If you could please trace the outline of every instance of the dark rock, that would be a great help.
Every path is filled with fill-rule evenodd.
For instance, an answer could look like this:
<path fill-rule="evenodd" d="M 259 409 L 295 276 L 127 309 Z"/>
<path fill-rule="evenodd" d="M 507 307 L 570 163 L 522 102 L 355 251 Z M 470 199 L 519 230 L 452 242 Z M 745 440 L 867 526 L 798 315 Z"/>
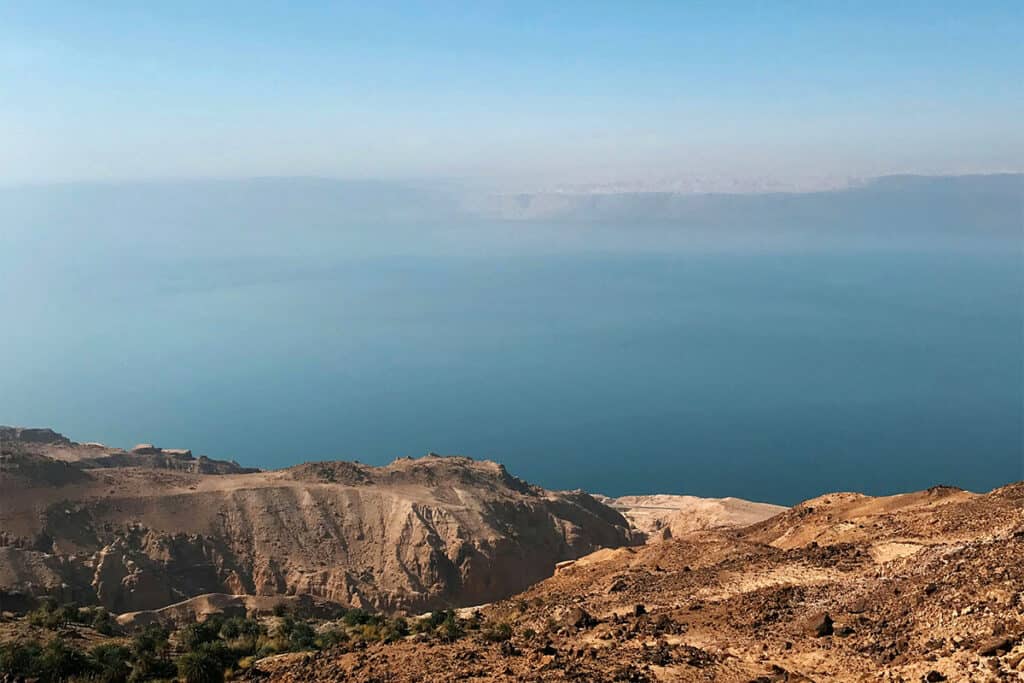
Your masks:
<path fill-rule="evenodd" d="M 810 622 L 810 632 L 816 637 L 823 637 L 833 635 L 834 631 L 833 621 L 829 614 L 826 612 L 815 616 Z"/>
<path fill-rule="evenodd" d="M 1012 649 L 1014 643 L 1014 639 L 1008 636 L 995 636 L 987 639 L 981 642 L 977 649 L 978 654 L 984 657 L 995 656 L 1001 652 L 1007 652 Z"/>
<path fill-rule="evenodd" d="M 598 623 L 596 619 L 582 608 L 577 606 L 570 609 L 563 618 L 563 622 L 567 625 L 577 629 L 590 628 L 594 626 Z"/>
<path fill-rule="evenodd" d="M 643 615 L 647 613 L 645 605 L 641 604 L 637 604 L 634 608 L 634 616 L 638 617 Z"/>
<path fill-rule="evenodd" d="M 940 672 L 936 670 L 931 670 L 924 676 L 923 680 L 927 683 L 937 683 L 948 680 L 946 676 Z"/>

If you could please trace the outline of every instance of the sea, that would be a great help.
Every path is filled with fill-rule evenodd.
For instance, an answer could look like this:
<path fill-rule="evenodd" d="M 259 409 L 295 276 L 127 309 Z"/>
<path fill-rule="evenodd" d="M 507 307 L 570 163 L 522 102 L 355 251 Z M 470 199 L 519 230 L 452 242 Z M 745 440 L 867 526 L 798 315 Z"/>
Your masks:
<path fill-rule="evenodd" d="M 1024 235 L 1013 229 L 980 230 L 969 211 L 934 229 L 928 204 L 852 227 L 818 209 L 811 217 L 795 211 L 791 229 L 776 212 L 764 227 L 752 211 L 741 226 L 620 217 L 598 220 L 401 217 L 376 220 L 370 210 L 325 217 L 293 191 L 274 212 L 247 210 L 211 194 L 160 193 L 147 205 L 147 188 L 7 188 L 0 201 L 0 424 L 51 427 L 74 439 L 124 446 L 146 441 L 270 469 L 326 458 L 383 464 L 403 455 L 458 454 L 502 462 L 512 474 L 546 487 L 608 494 L 676 493 L 792 504 L 834 490 L 881 495 L 945 484 L 982 492 L 1024 477 Z"/>

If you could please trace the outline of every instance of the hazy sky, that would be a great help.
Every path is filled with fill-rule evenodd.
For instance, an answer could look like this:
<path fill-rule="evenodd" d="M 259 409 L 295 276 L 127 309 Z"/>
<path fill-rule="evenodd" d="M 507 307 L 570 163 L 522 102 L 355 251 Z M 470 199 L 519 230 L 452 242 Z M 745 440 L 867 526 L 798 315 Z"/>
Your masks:
<path fill-rule="evenodd" d="M 1024 2 L 648 2 L 282 3 L 226 2 L 32 2 L 0 2 L 0 182 L 268 175 L 322 175 L 348 177 L 472 177 L 580 182 L 616 179 L 640 180 L 692 174 L 788 177 L 919 172 L 1018 170 L 1024 167 Z"/>

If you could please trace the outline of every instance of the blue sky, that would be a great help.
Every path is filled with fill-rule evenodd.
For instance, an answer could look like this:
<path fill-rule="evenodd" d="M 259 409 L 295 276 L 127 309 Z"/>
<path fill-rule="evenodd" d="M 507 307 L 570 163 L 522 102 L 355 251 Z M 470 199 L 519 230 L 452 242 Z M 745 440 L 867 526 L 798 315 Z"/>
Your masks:
<path fill-rule="evenodd" d="M 517 183 L 526 179 L 568 183 L 697 175 L 795 177 L 1015 170 L 1024 167 L 1023 2 L 444 3 L 182 3 L 10 2 L 0 5 L 0 182 L 102 179 L 316 175 L 357 178 L 474 178 Z"/>

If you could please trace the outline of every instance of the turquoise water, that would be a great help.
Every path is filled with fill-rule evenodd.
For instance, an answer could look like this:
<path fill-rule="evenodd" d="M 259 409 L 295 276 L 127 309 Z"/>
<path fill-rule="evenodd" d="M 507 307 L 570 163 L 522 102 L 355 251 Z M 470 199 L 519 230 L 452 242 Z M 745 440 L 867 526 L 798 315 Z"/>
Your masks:
<path fill-rule="evenodd" d="M 516 475 L 550 487 L 581 488 L 611 494 L 666 492 L 743 497 L 788 504 L 833 489 L 881 494 L 945 483 L 981 491 L 1022 477 L 1024 355 L 1020 235 L 934 235 L 925 230 L 826 237 L 805 230 L 716 234 L 672 225 L 475 223 L 320 226 L 198 225 L 190 228 L 142 227 L 50 205 L 9 224 L 0 243 L 3 360 L 0 423 L 54 427 L 74 438 L 123 446 L 146 440 L 269 468 L 329 457 L 379 463 L 432 451 L 500 460 Z"/>

